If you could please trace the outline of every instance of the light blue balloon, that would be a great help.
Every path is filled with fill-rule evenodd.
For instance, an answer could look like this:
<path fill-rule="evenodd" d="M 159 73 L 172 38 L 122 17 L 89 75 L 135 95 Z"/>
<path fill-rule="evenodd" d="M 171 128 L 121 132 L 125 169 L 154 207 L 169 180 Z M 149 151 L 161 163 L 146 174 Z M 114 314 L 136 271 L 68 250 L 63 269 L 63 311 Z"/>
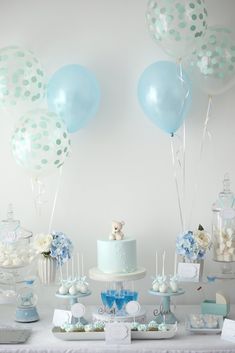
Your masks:
<path fill-rule="evenodd" d="M 178 129 L 186 118 L 190 108 L 192 100 L 191 87 L 191 83 L 186 73 L 183 70 L 181 75 L 180 66 L 172 62 L 164 61 L 159 61 L 147 67 L 140 77 L 138 85 L 138 96 L 139 102 L 144 112 L 153 122 L 153 123 L 166 132 L 173 135 Z"/>
<path fill-rule="evenodd" d="M 47 97 L 49 110 L 58 114 L 65 122 L 68 132 L 72 133 L 84 127 L 88 122 L 98 111 L 100 100 L 100 90 L 99 85 L 94 75 L 84 67 L 76 64 L 72 65 L 68 65 L 61 68 L 52 76 L 48 84 L 47 91 Z"/>

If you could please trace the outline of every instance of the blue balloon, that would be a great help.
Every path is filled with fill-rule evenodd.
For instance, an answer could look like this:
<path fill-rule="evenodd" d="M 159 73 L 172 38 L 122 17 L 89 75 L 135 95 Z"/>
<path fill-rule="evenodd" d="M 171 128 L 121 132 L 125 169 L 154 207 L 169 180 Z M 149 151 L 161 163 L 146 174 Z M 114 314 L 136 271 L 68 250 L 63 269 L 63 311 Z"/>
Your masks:
<path fill-rule="evenodd" d="M 188 113 L 192 102 L 191 87 L 191 83 L 187 75 L 183 70 L 181 74 L 179 65 L 172 62 L 164 61 L 159 61 L 147 67 L 140 77 L 138 85 L 138 96 L 139 102 L 144 112 L 153 122 L 153 123 L 166 132 L 173 135 L 182 124 Z"/>
<path fill-rule="evenodd" d="M 68 65 L 61 68 L 52 76 L 48 84 L 47 91 L 47 97 L 49 110 L 58 114 L 65 122 L 68 132 L 72 133 L 84 127 L 91 118 L 97 113 L 100 101 L 100 89 L 97 81 L 94 75 L 88 70 L 82 66 L 75 64 L 73 65 Z"/>

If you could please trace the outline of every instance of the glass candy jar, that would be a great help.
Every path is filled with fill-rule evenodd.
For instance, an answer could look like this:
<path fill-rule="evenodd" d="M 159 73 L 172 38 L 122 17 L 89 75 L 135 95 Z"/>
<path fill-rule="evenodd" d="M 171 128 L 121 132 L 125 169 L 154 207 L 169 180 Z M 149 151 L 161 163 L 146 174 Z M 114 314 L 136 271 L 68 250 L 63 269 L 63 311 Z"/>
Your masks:
<path fill-rule="evenodd" d="M 226 263 L 229 263 L 235 261 L 235 197 L 233 193 L 230 189 L 230 180 L 228 174 L 226 174 L 223 181 L 223 191 L 219 192 L 218 198 L 212 206 L 213 217 L 212 224 L 213 244 L 214 256 L 214 260 L 220 262 L 225 263 L 225 273 L 226 271 Z M 228 273 L 230 270 L 228 265 L 228 267 Z"/>

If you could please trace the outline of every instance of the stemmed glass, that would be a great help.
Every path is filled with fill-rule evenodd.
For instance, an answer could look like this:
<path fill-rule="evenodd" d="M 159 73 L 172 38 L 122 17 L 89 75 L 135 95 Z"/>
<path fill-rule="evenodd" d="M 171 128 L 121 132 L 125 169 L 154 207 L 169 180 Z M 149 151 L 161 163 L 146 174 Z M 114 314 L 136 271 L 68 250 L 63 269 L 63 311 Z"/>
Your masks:
<path fill-rule="evenodd" d="M 120 315 L 122 314 L 122 310 L 125 303 L 125 298 L 124 293 L 123 295 L 120 291 L 119 293 L 116 293 L 115 298 L 115 302 L 118 312 L 119 316 Z"/>

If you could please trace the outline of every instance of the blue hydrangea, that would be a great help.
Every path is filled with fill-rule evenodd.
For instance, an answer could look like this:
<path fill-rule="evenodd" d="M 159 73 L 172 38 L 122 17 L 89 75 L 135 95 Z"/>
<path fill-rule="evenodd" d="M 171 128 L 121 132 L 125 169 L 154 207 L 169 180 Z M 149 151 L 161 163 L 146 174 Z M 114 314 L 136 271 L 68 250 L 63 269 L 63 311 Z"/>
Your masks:
<path fill-rule="evenodd" d="M 56 259 L 57 261 L 57 266 L 62 265 L 70 259 L 73 248 L 72 242 L 71 241 L 64 233 L 60 232 L 53 232 L 51 233 L 53 237 L 53 238 L 50 251 L 50 256 Z"/>
<path fill-rule="evenodd" d="M 191 261 L 200 260 L 204 258 L 205 256 L 206 250 L 200 247 L 197 242 L 192 231 L 188 231 L 188 232 L 184 234 L 177 237 L 176 244 L 176 250 L 178 254 L 183 256 Z"/>

